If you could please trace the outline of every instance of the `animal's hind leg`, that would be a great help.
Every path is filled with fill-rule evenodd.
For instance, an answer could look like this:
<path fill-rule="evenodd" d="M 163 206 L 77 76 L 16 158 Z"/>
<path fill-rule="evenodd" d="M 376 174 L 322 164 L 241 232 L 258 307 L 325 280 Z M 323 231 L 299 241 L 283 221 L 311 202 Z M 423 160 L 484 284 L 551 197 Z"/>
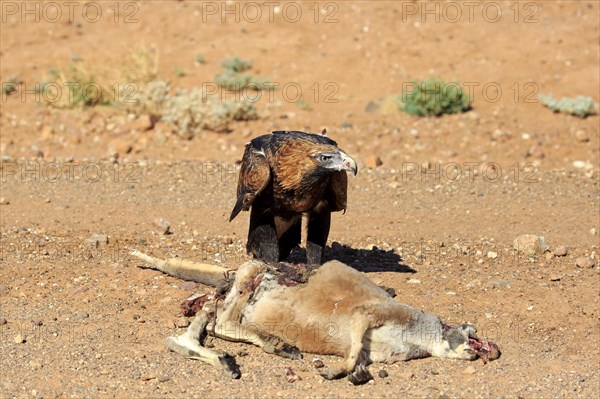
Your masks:
<path fill-rule="evenodd" d="M 358 309 L 353 315 L 351 321 L 351 347 L 346 357 L 341 365 L 330 367 L 319 372 L 325 379 L 336 379 L 344 377 L 354 371 L 360 356 L 363 349 L 362 341 L 365 333 L 370 326 L 370 322 L 366 312 L 362 309 Z M 367 377 L 371 375 L 365 367 L 365 371 L 361 370 L 354 378 L 357 382 L 362 383 L 368 381 Z M 366 364 L 366 360 L 360 364 L 362 365 Z M 349 379 L 354 383 L 355 383 L 352 378 Z"/>
<path fill-rule="evenodd" d="M 331 212 L 327 210 L 313 212 L 308 215 L 307 238 L 306 248 L 307 258 L 307 264 L 321 264 L 325 246 L 328 238 L 331 220 Z"/>
<path fill-rule="evenodd" d="M 214 325 L 214 330 L 209 325 L 208 330 L 216 337 L 235 342 L 245 342 L 253 344 L 261 348 L 266 352 L 275 354 L 287 358 L 300 360 L 302 356 L 299 350 L 294 346 L 290 345 L 278 337 L 263 331 L 252 325 L 243 325 L 236 321 L 232 320 L 228 320 Z"/>
<path fill-rule="evenodd" d="M 277 237 L 274 217 L 271 213 L 259 204 L 254 204 L 251 211 L 250 222 L 247 245 L 247 251 L 252 254 L 256 258 L 264 261 L 268 263 L 273 263 L 278 261 L 279 256 L 278 241 Z"/>
<path fill-rule="evenodd" d="M 222 370 L 227 373 L 233 378 L 240 378 L 240 371 L 233 357 L 226 353 L 221 354 L 215 351 L 200 345 L 200 341 L 205 332 L 208 321 L 208 315 L 203 311 L 199 311 L 185 333 L 179 336 L 171 336 L 166 339 L 167 346 L 170 350 L 190 359 L 195 359 L 212 365 L 217 368 Z"/>

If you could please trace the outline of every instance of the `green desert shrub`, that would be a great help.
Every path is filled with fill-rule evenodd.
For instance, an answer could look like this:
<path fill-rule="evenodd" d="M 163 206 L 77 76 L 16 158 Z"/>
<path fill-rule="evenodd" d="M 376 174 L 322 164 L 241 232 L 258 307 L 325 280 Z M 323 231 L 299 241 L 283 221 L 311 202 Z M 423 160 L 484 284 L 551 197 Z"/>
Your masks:
<path fill-rule="evenodd" d="M 214 81 L 218 86 L 230 91 L 239 91 L 248 88 L 255 90 L 269 90 L 273 89 L 273 85 L 269 85 L 270 79 L 268 78 L 251 74 L 241 73 L 252 68 L 252 64 L 249 60 L 244 60 L 236 56 L 230 59 L 226 59 L 221 62 L 221 65 L 226 69 L 215 76 Z"/>
<path fill-rule="evenodd" d="M 559 100 L 555 99 L 552 94 L 546 95 L 541 94 L 539 98 L 543 105 L 558 113 L 559 112 L 574 115 L 583 118 L 596 113 L 597 106 L 594 102 L 592 98 L 579 95 L 572 98 L 564 97 Z"/>
<path fill-rule="evenodd" d="M 471 107 L 471 100 L 463 88 L 456 82 L 448 82 L 438 79 L 430 79 L 425 81 L 413 81 L 404 89 L 402 95 L 397 98 L 397 106 L 403 111 L 409 114 L 419 116 L 440 116 L 444 114 L 452 114 L 468 111 Z"/>
<path fill-rule="evenodd" d="M 162 120 L 172 126 L 178 135 L 187 139 L 191 139 L 203 130 L 227 131 L 229 122 L 233 121 L 258 119 L 258 115 L 253 105 L 247 101 L 240 101 L 222 100 L 213 95 L 207 96 L 203 90 L 199 88 L 188 90 L 178 89 L 175 94 L 166 96 L 162 112 Z"/>

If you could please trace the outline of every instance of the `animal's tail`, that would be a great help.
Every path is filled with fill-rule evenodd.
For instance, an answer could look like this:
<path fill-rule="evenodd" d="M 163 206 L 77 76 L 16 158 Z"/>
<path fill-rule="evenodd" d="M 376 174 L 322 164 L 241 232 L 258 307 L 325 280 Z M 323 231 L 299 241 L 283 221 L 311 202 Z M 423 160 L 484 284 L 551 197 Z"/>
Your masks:
<path fill-rule="evenodd" d="M 131 255 L 139 258 L 147 263 L 138 267 L 147 267 L 161 271 L 171 276 L 185 280 L 197 282 L 214 287 L 220 281 L 226 278 L 226 276 L 231 270 L 221 266 L 195 262 L 178 258 L 173 258 L 165 260 L 152 257 L 136 250 L 132 250 Z"/>

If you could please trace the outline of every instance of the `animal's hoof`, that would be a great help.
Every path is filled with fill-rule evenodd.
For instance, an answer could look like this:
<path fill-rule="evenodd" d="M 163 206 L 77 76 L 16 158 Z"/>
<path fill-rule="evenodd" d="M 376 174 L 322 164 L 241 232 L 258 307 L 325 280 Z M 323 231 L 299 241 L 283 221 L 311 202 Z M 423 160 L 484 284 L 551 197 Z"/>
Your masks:
<path fill-rule="evenodd" d="M 281 346 L 282 347 L 275 350 L 275 354 L 282 357 L 291 359 L 296 360 L 301 360 L 303 357 L 298 348 L 294 346 L 285 343 Z"/>
<path fill-rule="evenodd" d="M 235 361 L 235 358 L 226 353 L 219 357 L 219 361 L 222 365 L 223 369 L 227 374 L 231 376 L 232 379 L 238 379 L 241 377 L 241 373 L 239 367 Z"/>
<path fill-rule="evenodd" d="M 348 375 L 348 380 L 354 385 L 362 385 L 373 379 L 373 377 L 365 365 L 360 365 L 355 368 L 354 372 Z"/>

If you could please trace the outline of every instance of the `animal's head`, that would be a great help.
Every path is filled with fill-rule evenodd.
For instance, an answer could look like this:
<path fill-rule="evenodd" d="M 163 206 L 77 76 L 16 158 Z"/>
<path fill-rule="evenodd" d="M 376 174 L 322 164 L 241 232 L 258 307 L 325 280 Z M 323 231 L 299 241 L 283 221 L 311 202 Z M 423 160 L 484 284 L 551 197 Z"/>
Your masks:
<path fill-rule="evenodd" d="M 325 171 L 343 171 L 341 170 L 349 171 L 356 175 L 358 170 L 355 160 L 344 152 L 344 151 L 333 145 L 317 145 L 309 151 L 308 155 L 313 159 L 318 169 Z"/>
<path fill-rule="evenodd" d="M 281 179 L 282 186 L 287 189 L 297 189 L 304 178 L 311 179 L 335 172 L 349 171 L 356 175 L 358 170 L 356 161 L 337 146 L 336 142 L 323 135 L 298 132 L 292 132 L 285 135 L 290 138 L 279 143 L 277 162 L 277 172 Z"/>
<path fill-rule="evenodd" d="M 462 324 L 454 327 L 443 325 L 443 330 L 441 345 L 437 348 L 439 352 L 437 356 L 458 359 L 473 360 L 479 357 L 486 363 L 499 358 L 501 353 L 497 345 L 489 340 L 481 339 L 476 336 L 476 331 L 475 327 L 469 324 Z"/>

